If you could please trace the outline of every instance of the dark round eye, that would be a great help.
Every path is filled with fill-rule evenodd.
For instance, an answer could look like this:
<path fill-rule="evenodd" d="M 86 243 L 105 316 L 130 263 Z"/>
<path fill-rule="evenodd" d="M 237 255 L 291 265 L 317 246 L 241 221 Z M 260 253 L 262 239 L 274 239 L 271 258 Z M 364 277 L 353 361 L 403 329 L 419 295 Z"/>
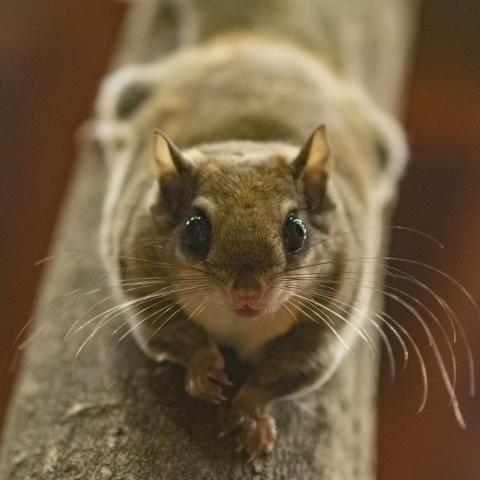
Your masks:
<path fill-rule="evenodd" d="M 302 250 L 304 246 L 307 236 L 307 230 L 302 220 L 294 213 L 290 213 L 287 217 L 284 224 L 283 229 L 283 240 L 285 251 L 289 254 L 296 253 Z"/>
<path fill-rule="evenodd" d="M 202 212 L 198 212 L 198 213 L 189 218 L 185 223 L 183 238 L 183 244 L 188 253 L 199 258 L 206 258 L 209 250 L 211 239 L 211 225 L 206 215 Z"/>

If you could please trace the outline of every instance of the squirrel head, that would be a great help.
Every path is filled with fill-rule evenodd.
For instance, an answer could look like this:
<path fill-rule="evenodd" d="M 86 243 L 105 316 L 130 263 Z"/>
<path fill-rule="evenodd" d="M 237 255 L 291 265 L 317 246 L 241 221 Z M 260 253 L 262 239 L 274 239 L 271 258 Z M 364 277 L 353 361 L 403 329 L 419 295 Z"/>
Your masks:
<path fill-rule="evenodd" d="M 314 284 L 313 274 L 331 269 L 332 251 L 339 245 L 338 241 L 322 242 L 334 232 L 337 200 L 333 183 L 334 162 L 325 127 L 321 126 L 314 131 L 301 149 L 282 143 L 234 141 L 201 145 L 182 152 L 166 135 L 157 131 L 154 138 L 153 170 L 158 180 L 158 192 L 151 209 L 164 261 L 172 262 L 172 283 L 176 272 L 190 270 L 190 275 L 183 275 L 182 284 L 197 285 L 205 290 L 205 300 L 232 310 L 240 316 L 251 317 L 276 311 L 284 305 L 302 282 L 306 285 Z"/>

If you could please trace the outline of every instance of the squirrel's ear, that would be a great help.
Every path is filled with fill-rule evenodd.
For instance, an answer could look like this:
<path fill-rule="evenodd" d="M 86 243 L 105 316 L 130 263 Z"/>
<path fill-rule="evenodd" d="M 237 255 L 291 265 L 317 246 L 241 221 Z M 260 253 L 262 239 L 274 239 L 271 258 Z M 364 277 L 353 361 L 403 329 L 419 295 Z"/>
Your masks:
<path fill-rule="evenodd" d="M 180 176 L 184 176 L 191 172 L 193 167 L 191 163 L 184 157 L 178 148 L 165 134 L 158 130 L 155 130 L 154 134 L 153 163 L 153 171 L 157 178 L 168 172 L 176 171 Z"/>
<path fill-rule="evenodd" d="M 326 127 L 322 125 L 313 132 L 292 163 L 291 168 L 295 180 L 302 182 L 304 186 L 304 190 L 309 207 L 312 211 L 319 210 L 324 210 L 331 206 L 326 197 L 327 185 L 327 180 L 334 170 L 334 159 L 331 150 L 326 131 Z"/>
<path fill-rule="evenodd" d="M 295 179 L 299 179 L 303 176 L 313 176 L 326 180 L 327 176 L 334 171 L 334 162 L 328 139 L 325 125 L 321 125 L 315 129 L 291 165 L 292 172 Z"/>
<path fill-rule="evenodd" d="M 156 129 L 154 136 L 153 159 L 153 170 L 160 188 L 160 195 L 163 200 L 161 203 L 168 206 L 169 212 L 173 215 L 182 210 L 186 201 L 193 169 L 193 165 L 189 160 L 184 157 L 180 151 L 167 136 Z"/>

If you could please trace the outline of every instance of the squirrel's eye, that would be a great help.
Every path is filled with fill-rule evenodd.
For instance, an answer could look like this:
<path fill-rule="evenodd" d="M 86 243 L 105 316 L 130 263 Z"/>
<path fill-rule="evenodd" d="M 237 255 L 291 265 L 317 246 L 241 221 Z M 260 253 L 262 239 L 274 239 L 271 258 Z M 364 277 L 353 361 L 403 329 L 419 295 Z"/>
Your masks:
<path fill-rule="evenodd" d="M 188 219 L 185 223 L 183 238 L 183 243 L 186 250 L 192 255 L 201 258 L 205 258 L 207 255 L 209 250 L 211 238 L 211 226 L 209 220 L 203 212 L 199 212 Z"/>
<path fill-rule="evenodd" d="M 307 230 L 302 220 L 294 213 L 290 213 L 287 217 L 284 224 L 283 229 L 283 240 L 285 251 L 289 254 L 296 253 L 302 250 L 304 246 L 307 236 Z"/>

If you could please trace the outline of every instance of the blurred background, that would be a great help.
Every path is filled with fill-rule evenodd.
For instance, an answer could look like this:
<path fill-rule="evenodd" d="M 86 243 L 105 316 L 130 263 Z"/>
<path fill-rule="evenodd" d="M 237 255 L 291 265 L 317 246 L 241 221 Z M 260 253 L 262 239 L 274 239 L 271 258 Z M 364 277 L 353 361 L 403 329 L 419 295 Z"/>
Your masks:
<path fill-rule="evenodd" d="M 29 317 L 42 270 L 35 263 L 46 256 L 55 221 L 75 162 L 75 132 L 80 123 L 88 118 L 98 83 L 105 71 L 121 25 L 125 4 L 111 0 L 4 0 L 0 6 L 0 268 L 2 287 L 0 301 L 0 431 L 15 372 L 3 368 L 17 335 Z M 443 251 L 418 236 L 404 232 L 395 233 L 392 249 L 394 256 L 416 259 L 436 266 L 456 277 L 480 302 L 480 55 L 480 2 L 476 0 L 425 0 L 412 73 L 406 89 L 405 122 L 411 146 L 411 165 L 403 183 L 399 206 L 394 223 L 419 229 L 439 239 L 445 246 Z M 379 437 L 378 469 L 380 480 L 472 480 L 480 478 L 480 396 L 470 398 L 468 392 L 468 374 L 465 349 L 457 344 L 459 378 L 457 392 L 468 428 L 464 432 L 456 423 L 435 360 L 419 326 L 395 305 L 387 305 L 391 314 L 402 319 L 425 353 L 430 385 L 429 399 L 424 413 L 416 413 L 423 388 L 418 366 L 414 361 L 406 371 L 399 373 L 393 383 L 389 380 L 386 361 L 382 362 L 378 431 Z M 444 278 L 418 269 L 411 272 L 422 276 L 426 283 L 449 301 L 461 320 L 469 338 L 480 370 L 480 320 L 458 289 Z"/>

